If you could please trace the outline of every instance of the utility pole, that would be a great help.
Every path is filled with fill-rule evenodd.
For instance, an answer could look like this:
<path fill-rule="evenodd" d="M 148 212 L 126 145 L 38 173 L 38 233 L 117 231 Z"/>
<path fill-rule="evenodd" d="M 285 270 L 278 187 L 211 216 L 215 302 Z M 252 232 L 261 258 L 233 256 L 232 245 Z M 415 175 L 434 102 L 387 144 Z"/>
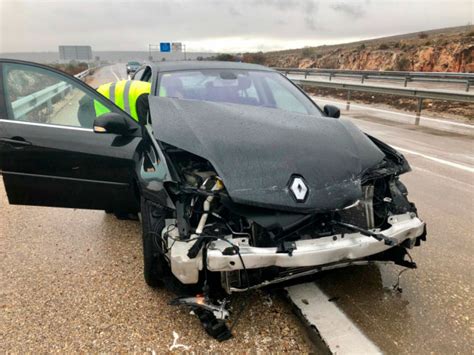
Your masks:
<path fill-rule="evenodd" d="M 187 60 L 186 55 L 186 45 L 184 44 L 182 44 L 184 56 L 184 60 L 186 61 Z"/>

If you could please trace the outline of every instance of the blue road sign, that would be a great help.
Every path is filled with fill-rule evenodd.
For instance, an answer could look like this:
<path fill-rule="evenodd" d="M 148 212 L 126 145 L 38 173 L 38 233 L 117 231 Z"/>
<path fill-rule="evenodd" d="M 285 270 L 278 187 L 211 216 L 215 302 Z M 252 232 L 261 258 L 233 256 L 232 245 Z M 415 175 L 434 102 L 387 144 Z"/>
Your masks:
<path fill-rule="evenodd" d="M 161 42 L 160 45 L 160 52 L 171 52 L 171 43 L 169 42 Z"/>

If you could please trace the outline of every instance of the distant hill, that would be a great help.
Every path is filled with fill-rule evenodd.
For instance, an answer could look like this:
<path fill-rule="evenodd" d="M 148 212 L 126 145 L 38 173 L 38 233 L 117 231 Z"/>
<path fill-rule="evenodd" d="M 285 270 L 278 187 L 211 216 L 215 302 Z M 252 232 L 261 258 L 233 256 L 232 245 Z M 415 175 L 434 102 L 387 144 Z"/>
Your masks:
<path fill-rule="evenodd" d="M 366 70 L 392 70 L 474 72 L 474 26 L 461 26 L 399 35 L 336 45 L 321 46 L 270 52 L 265 53 L 265 64 L 270 66 L 283 67 L 316 68 Z"/>

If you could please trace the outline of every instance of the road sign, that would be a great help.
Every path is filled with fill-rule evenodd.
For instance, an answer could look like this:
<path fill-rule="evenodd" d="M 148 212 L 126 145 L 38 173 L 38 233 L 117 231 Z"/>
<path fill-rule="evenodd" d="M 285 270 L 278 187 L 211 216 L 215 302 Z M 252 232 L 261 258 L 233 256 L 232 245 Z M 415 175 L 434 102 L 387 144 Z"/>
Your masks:
<path fill-rule="evenodd" d="M 91 46 L 77 46 L 65 45 L 61 45 L 60 44 L 59 49 L 60 60 L 92 60 L 92 53 Z"/>
<path fill-rule="evenodd" d="M 172 51 L 175 52 L 182 52 L 182 47 L 183 47 L 181 42 L 173 42 L 172 45 Z"/>
<path fill-rule="evenodd" d="M 171 52 L 171 43 L 169 42 L 161 42 L 160 45 L 160 52 Z"/>

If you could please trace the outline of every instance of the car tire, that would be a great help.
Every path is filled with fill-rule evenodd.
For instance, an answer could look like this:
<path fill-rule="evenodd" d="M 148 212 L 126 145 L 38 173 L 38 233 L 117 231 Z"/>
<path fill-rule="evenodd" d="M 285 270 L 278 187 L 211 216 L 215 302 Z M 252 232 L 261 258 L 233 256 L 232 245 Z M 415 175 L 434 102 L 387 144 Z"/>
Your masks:
<path fill-rule="evenodd" d="M 141 197 L 142 230 L 144 264 L 144 277 L 147 284 L 152 287 L 158 287 L 163 285 L 163 281 L 170 273 L 170 269 L 161 249 L 155 241 L 155 237 L 160 234 L 165 226 L 165 213 L 160 214 L 159 208 L 149 201 Z"/>

